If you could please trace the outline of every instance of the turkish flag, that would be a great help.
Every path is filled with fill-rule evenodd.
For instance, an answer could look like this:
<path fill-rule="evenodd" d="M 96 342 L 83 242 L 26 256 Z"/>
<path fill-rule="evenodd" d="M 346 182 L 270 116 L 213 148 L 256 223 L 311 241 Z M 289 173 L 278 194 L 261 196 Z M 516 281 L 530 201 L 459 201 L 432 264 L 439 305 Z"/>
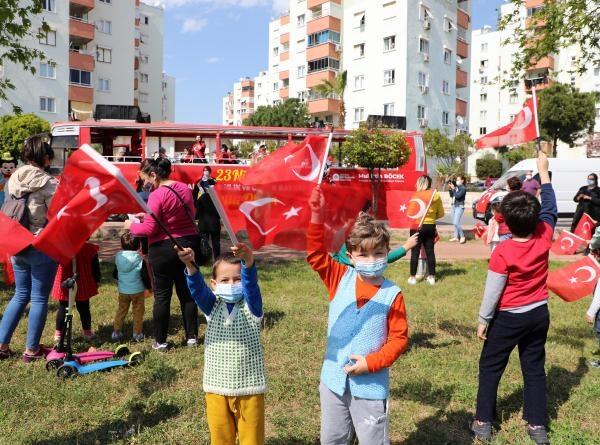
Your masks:
<path fill-rule="evenodd" d="M 386 196 L 386 209 L 390 227 L 395 228 L 404 228 L 417 229 L 429 209 L 434 190 L 417 191 L 387 191 Z"/>
<path fill-rule="evenodd" d="M 487 229 L 488 228 L 484 225 L 480 223 L 476 223 L 473 229 L 473 231 L 474 235 L 478 238 L 482 238 L 486 235 Z"/>
<path fill-rule="evenodd" d="M 12 256 L 23 250 L 32 244 L 34 236 L 28 229 L 24 227 L 18 222 L 10 218 L 0 211 L 0 258 Z"/>
<path fill-rule="evenodd" d="M 593 220 L 587 213 L 584 213 L 580 219 L 575 229 L 574 234 L 575 234 L 584 239 L 589 241 L 592 237 L 598 221 Z"/>
<path fill-rule="evenodd" d="M 553 243 L 551 247 L 552 252 L 558 255 L 573 255 L 579 248 L 585 244 L 585 240 L 582 238 L 566 230 L 562 230 L 559 236 Z"/>
<path fill-rule="evenodd" d="M 48 213 L 50 221 L 32 245 L 62 264 L 68 263 L 77 253 L 85 242 L 109 215 L 117 213 L 128 213 L 147 212 L 147 208 L 130 184 L 126 180 L 119 169 L 101 156 L 90 145 L 83 145 L 71 155 L 61 176 L 59 185 Z"/>
<path fill-rule="evenodd" d="M 275 150 L 254 166 L 249 169 L 241 180 L 242 184 L 255 187 L 261 185 L 270 185 L 275 182 L 295 182 L 299 181 L 317 184 L 319 177 L 323 171 L 323 164 L 328 140 L 324 136 L 311 135 L 299 144 L 289 143 Z"/>
<path fill-rule="evenodd" d="M 480 138 L 476 142 L 477 149 L 489 147 L 497 147 L 520 144 L 535 140 L 539 137 L 537 122 L 537 107 L 533 99 L 529 99 L 525 104 L 524 108 L 517 114 L 512 122 Z"/>
<path fill-rule="evenodd" d="M 593 256 L 589 255 L 582 260 L 557 270 L 552 271 L 548 274 L 548 278 L 547 282 L 548 288 L 564 300 L 568 302 L 573 302 L 593 293 L 600 274 L 600 265 Z"/>

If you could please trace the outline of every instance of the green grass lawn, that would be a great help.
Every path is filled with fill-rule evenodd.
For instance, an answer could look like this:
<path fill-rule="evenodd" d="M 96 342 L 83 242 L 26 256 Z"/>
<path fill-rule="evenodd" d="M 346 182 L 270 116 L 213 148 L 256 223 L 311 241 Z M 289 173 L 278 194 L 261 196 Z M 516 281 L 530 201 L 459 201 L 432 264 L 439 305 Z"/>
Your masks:
<path fill-rule="evenodd" d="M 0 444 L 208 444 L 201 383 L 202 377 L 203 348 L 191 349 L 181 346 L 183 338 L 177 299 L 173 299 L 171 337 L 177 346 L 166 354 L 149 352 L 141 367 L 79 377 L 65 382 L 46 371 L 42 362 L 26 365 L 18 359 L 0 362 Z M 410 349 L 391 369 L 390 428 L 393 444 L 418 445 L 471 443 L 465 427 L 473 413 L 477 384 L 478 362 L 481 344 L 473 335 L 485 276 L 486 262 L 464 262 L 440 265 L 438 286 L 430 287 L 425 284 L 404 288 L 410 328 Z M 267 399 L 267 435 L 269 444 L 316 444 L 319 432 L 319 413 L 318 382 L 325 344 L 327 305 L 325 288 L 304 262 L 290 262 L 277 264 L 261 264 L 259 274 L 265 305 L 263 340 L 266 353 L 269 384 Z M 597 349 L 597 343 L 583 317 L 590 299 L 568 304 L 553 297 L 551 304 L 552 320 L 547 349 L 547 365 L 552 444 L 600 444 L 600 372 L 585 365 Z M 501 429 L 494 444 L 528 444 L 521 419 L 522 401 L 522 380 L 517 356 L 513 355 L 500 387 L 498 408 L 501 419 Z M 96 347 L 111 348 L 112 320 L 117 302 L 114 282 L 108 280 L 111 268 L 106 267 L 101 294 L 92 299 L 93 324 L 99 335 Z M 408 270 L 406 261 L 390 269 L 388 277 L 404 286 Z M 12 343 L 13 350 L 23 352 L 26 323 L 24 319 L 19 326 Z M 43 341 L 51 344 L 56 306 L 51 303 Z M 82 341 L 79 319 L 75 316 L 75 349 L 81 350 L 87 347 Z M 151 300 L 147 300 L 145 334 L 151 334 Z M 0 314 L 11 296 L 8 289 L 0 288 Z M 151 340 L 131 348 L 149 350 Z M 131 323 L 124 330 L 131 335 Z"/>

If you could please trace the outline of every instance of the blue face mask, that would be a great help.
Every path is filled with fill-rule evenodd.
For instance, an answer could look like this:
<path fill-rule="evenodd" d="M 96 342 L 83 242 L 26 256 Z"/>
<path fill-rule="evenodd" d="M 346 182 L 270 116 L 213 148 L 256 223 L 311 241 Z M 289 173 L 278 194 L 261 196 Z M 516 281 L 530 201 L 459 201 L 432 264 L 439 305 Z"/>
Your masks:
<path fill-rule="evenodd" d="M 596 182 L 594 180 L 590 179 L 588 179 L 587 182 L 589 186 L 592 186 L 596 184 Z"/>
<path fill-rule="evenodd" d="M 232 283 L 234 284 L 226 283 L 217 283 L 214 294 L 228 303 L 237 303 L 243 299 L 243 289 L 241 283 Z"/>
<path fill-rule="evenodd" d="M 376 277 L 383 276 L 384 271 L 388 268 L 387 258 L 382 259 L 374 262 L 367 262 L 355 261 L 355 269 L 360 275 L 368 277 Z"/>

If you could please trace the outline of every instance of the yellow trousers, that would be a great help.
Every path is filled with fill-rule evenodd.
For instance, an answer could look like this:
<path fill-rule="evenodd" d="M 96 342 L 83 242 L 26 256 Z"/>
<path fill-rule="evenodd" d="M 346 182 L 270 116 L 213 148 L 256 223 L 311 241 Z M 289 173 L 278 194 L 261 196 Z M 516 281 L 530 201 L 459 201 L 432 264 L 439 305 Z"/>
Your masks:
<path fill-rule="evenodd" d="M 144 294 L 143 292 L 138 294 L 119 294 L 118 301 L 118 308 L 115 316 L 114 325 L 114 331 L 119 332 L 121 331 L 125 319 L 129 311 L 130 304 L 132 306 L 133 320 L 133 333 L 138 334 L 142 333 L 142 328 L 144 317 L 145 307 Z"/>
<path fill-rule="evenodd" d="M 245 396 L 224 396 L 206 392 L 206 412 L 212 445 L 236 445 L 236 434 L 239 439 L 239 445 L 264 445 L 265 438 L 264 394 Z"/>

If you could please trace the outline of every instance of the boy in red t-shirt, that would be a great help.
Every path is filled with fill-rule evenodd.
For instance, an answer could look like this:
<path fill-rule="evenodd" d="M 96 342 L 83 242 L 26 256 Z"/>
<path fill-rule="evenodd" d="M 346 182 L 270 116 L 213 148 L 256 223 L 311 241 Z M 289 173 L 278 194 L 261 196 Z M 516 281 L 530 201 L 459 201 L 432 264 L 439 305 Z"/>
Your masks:
<path fill-rule="evenodd" d="M 541 203 L 532 195 L 523 191 L 510 192 L 502 201 L 501 211 L 513 237 L 498 245 L 491 256 L 484 295 L 479 314 L 478 337 L 485 340 L 479 362 L 479 384 L 476 415 L 469 427 L 478 440 L 490 441 L 492 433 L 492 422 L 496 414 L 496 402 L 498 385 L 513 349 L 518 346 L 524 382 L 524 419 L 528 422 L 527 432 L 536 444 L 549 444 L 546 428 L 547 418 L 547 403 L 545 366 L 545 346 L 549 324 L 547 280 L 549 252 L 557 218 L 556 198 L 550 181 L 547 156 L 540 150 L 537 161 L 541 182 Z"/>

